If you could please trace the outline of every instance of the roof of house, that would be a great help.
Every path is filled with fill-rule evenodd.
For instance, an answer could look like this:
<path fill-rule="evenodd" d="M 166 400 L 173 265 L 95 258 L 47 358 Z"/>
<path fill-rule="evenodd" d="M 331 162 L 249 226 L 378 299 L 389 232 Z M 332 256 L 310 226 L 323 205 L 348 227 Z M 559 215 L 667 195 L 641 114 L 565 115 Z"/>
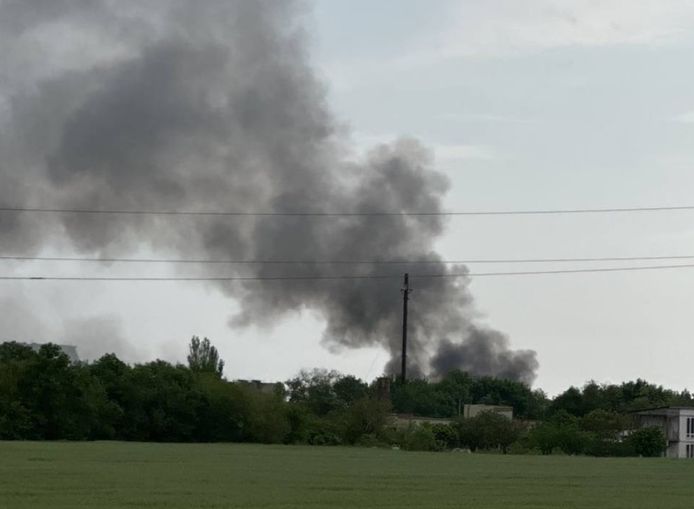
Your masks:
<path fill-rule="evenodd" d="M 686 410 L 694 412 L 694 406 L 672 406 L 668 407 L 658 407 L 631 412 L 638 415 L 668 415 L 682 410 Z"/>
<path fill-rule="evenodd" d="M 478 404 L 465 404 L 464 407 L 475 408 L 481 408 L 493 410 L 506 411 L 513 411 L 513 406 L 503 405 Z"/>

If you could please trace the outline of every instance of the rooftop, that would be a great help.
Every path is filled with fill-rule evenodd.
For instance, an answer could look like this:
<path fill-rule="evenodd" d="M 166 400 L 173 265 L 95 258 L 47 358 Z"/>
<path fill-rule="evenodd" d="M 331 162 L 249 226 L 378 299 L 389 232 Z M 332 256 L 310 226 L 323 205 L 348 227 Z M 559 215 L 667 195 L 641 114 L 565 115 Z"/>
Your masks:
<path fill-rule="evenodd" d="M 668 415 L 674 413 L 678 413 L 681 411 L 690 411 L 694 413 L 694 406 L 672 406 L 668 407 L 659 407 L 632 412 L 635 414 L 642 415 Z"/>

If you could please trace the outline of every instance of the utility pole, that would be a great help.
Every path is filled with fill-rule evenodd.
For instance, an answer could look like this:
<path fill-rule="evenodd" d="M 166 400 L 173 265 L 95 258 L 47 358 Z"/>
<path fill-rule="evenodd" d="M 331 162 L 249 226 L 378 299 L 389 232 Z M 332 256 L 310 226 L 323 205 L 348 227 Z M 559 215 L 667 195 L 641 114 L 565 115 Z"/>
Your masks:
<path fill-rule="evenodd" d="M 406 373 L 407 351 L 407 330 L 408 308 L 409 293 L 412 291 L 409 285 L 409 274 L 405 272 L 404 279 L 404 285 L 401 291 L 403 295 L 403 315 L 402 338 L 401 375 L 402 384 L 406 382 Z"/>

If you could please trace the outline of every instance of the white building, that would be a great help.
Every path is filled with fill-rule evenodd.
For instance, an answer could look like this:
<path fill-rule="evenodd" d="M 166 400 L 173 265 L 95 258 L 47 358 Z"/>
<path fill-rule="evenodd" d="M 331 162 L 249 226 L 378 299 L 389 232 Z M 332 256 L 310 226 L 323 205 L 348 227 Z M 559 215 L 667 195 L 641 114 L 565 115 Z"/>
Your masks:
<path fill-rule="evenodd" d="M 670 458 L 694 458 L 694 407 L 665 407 L 637 412 L 636 414 L 640 427 L 646 427 L 655 426 L 661 428 L 667 439 L 667 443 L 666 456 Z"/>

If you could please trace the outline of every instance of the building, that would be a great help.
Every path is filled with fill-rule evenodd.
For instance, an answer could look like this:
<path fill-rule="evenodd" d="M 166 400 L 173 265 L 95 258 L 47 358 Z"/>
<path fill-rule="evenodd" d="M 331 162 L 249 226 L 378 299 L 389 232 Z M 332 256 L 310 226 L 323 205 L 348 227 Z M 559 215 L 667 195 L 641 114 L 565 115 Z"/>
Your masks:
<path fill-rule="evenodd" d="M 416 416 L 411 414 L 391 414 L 390 416 L 394 428 L 399 429 L 404 429 L 424 424 L 431 425 L 435 425 L 437 424 L 448 425 L 454 421 L 451 419 Z"/>
<path fill-rule="evenodd" d="M 75 363 L 79 362 L 80 360 L 77 350 L 77 347 L 72 345 L 55 345 L 60 348 L 63 353 L 69 358 L 70 362 Z M 44 344 L 40 343 L 17 343 L 24 346 L 30 347 L 33 351 L 38 352 L 40 348 Z"/>
<path fill-rule="evenodd" d="M 236 383 L 242 386 L 261 393 L 268 394 L 281 394 L 283 391 L 283 385 L 280 383 L 271 383 L 263 382 L 259 380 L 236 380 Z"/>
<path fill-rule="evenodd" d="M 513 407 L 509 406 L 476 404 L 465 404 L 463 408 L 463 418 L 470 418 L 475 417 L 483 412 L 494 412 L 504 416 L 513 421 Z"/>
<path fill-rule="evenodd" d="M 450 424 L 455 420 L 451 418 L 437 418 L 417 416 L 409 414 L 391 414 L 396 428 L 404 428 L 415 425 L 427 424 L 431 425 L 438 424 Z M 497 413 L 511 420 L 513 419 L 513 408 L 509 406 L 496 405 L 471 404 L 463 406 L 462 418 L 471 418 L 476 416 L 483 412 L 492 412 Z"/>
<path fill-rule="evenodd" d="M 694 458 L 694 407 L 665 407 L 635 412 L 638 426 L 642 428 L 647 427 L 659 427 L 663 432 L 667 440 L 666 458 Z"/>

